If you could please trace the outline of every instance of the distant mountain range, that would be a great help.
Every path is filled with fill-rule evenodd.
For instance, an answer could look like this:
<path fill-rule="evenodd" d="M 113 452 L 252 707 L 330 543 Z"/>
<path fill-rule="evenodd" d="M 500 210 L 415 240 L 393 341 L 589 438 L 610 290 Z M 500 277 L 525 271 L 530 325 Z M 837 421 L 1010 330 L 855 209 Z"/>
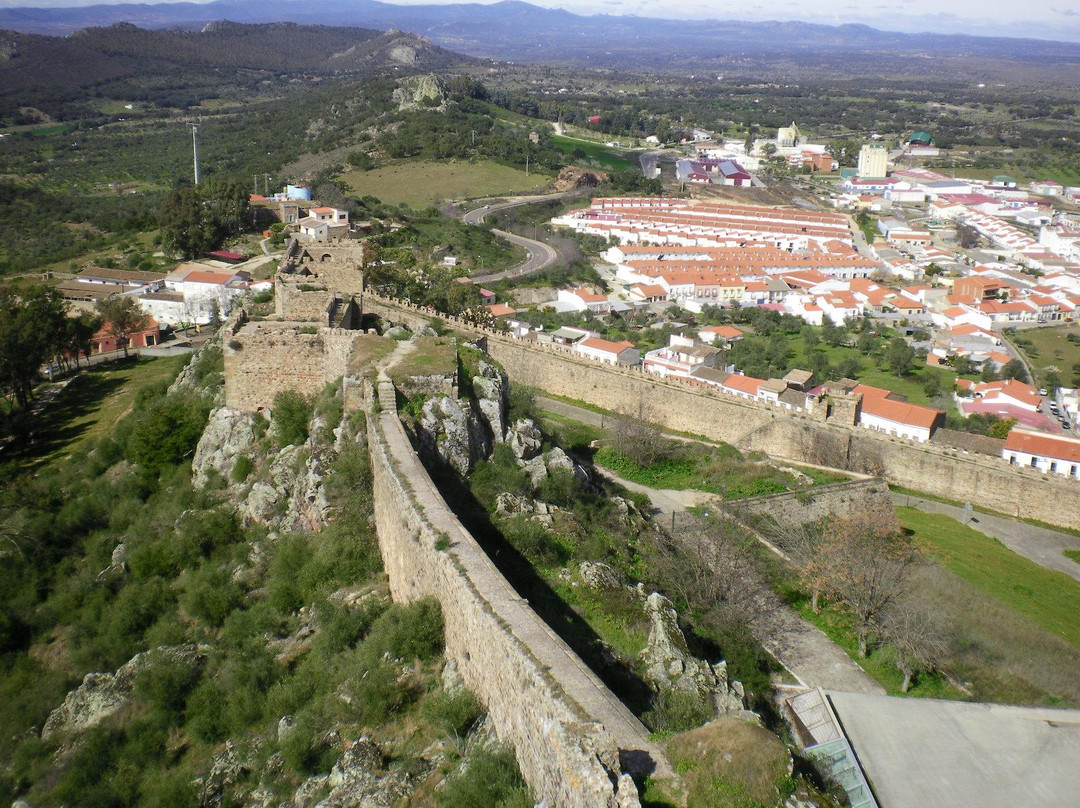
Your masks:
<path fill-rule="evenodd" d="M 88 96 L 160 99 L 172 89 L 196 86 L 226 86 L 271 75 L 317 75 L 354 74 L 393 68 L 414 72 L 477 66 L 476 60 L 443 49 L 418 36 L 397 30 L 385 32 L 360 28 L 297 25 L 292 23 L 246 24 L 216 21 L 196 30 L 149 30 L 127 23 L 84 29 L 65 38 L 0 30 L 0 115 L 25 106 L 52 110 Z"/>
<path fill-rule="evenodd" d="M 0 28 L 43 34 L 64 35 L 86 28 L 123 21 L 147 28 L 200 28 L 215 20 L 255 23 L 283 22 L 378 29 L 398 28 L 427 37 L 437 45 L 468 55 L 507 61 L 639 69 L 759 69 L 770 64 L 770 55 L 779 55 L 784 61 L 827 67 L 842 55 L 853 55 L 856 72 L 867 57 L 879 60 L 892 56 L 908 63 L 928 59 L 1006 62 L 1045 67 L 1080 66 L 1080 44 L 1042 40 L 884 32 L 861 25 L 830 26 L 798 22 L 741 22 L 710 20 L 665 20 L 627 16 L 582 16 L 510 0 L 489 5 L 469 4 L 400 6 L 368 0 L 323 0 L 312 4 L 281 0 L 219 0 L 209 3 L 118 4 L 63 8 L 0 8 Z"/>

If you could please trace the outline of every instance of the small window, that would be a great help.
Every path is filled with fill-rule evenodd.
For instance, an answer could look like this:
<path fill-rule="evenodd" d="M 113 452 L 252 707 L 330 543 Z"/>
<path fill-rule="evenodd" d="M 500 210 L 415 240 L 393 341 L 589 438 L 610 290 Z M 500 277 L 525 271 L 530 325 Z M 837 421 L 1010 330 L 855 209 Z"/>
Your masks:
<path fill-rule="evenodd" d="M 1056 461 L 1052 461 L 1050 465 L 1050 470 L 1051 472 L 1055 472 L 1058 470 Z"/>
<path fill-rule="evenodd" d="M 1032 457 L 1030 463 L 1031 467 L 1033 467 L 1033 468 L 1037 467 L 1038 458 L 1036 457 Z"/>

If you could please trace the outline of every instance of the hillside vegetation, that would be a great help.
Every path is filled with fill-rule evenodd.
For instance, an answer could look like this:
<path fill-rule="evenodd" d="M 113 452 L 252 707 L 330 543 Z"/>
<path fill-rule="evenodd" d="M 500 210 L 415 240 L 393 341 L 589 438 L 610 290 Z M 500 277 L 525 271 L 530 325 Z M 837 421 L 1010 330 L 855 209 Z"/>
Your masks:
<path fill-rule="evenodd" d="M 496 744 L 478 703 L 442 665 L 442 614 L 434 601 L 394 606 L 386 593 L 372 522 L 370 469 L 363 442 L 364 418 L 342 416 L 340 391 L 329 390 L 315 401 L 284 393 L 275 404 L 275 423 L 249 418 L 252 441 L 224 477 L 208 467 L 193 481 L 192 456 L 221 385 L 221 350 L 210 346 L 169 386 L 179 366 L 171 360 L 140 361 L 121 372 L 99 368 L 57 400 L 50 428 L 68 431 L 66 444 L 23 447 L 18 464 L 7 464 L 0 501 L 0 797 L 6 805 L 21 797 L 33 805 L 102 806 L 169 806 L 310 803 L 328 795 L 340 800 L 403 798 L 410 805 L 438 803 L 454 808 L 485 804 L 532 805 L 512 757 Z M 285 497 L 264 511 L 243 506 L 250 491 L 301 471 L 313 454 L 321 464 L 330 520 L 318 533 L 304 532 L 291 520 L 296 504 Z M 19 471 L 33 453 L 40 455 L 35 475 Z"/>

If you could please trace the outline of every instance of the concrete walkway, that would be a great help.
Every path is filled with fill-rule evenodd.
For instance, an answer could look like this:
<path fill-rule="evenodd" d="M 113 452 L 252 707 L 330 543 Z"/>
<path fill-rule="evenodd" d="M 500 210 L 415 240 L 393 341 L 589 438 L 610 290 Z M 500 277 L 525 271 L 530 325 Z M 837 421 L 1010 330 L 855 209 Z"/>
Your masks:
<path fill-rule="evenodd" d="M 1080 537 L 1028 524 L 1017 520 L 976 511 L 968 513 L 959 507 L 906 494 L 894 493 L 891 498 L 894 505 L 909 506 L 924 512 L 947 515 L 976 530 L 998 540 L 1012 551 L 1050 570 L 1061 572 L 1080 582 L 1080 565 L 1062 554 L 1065 549 L 1080 551 Z"/>
<path fill-rule="evenodd" d="M 885 690 L 819 629 L 805 620 L 788 606 L 782 606 L 755 624 L 753 631 L 757 640 L 803 685 L 810 688 L 819 687 L 827 690 L 861 693 L 884 694 Z M 714 501 L 718 498 L 711 493 L 694 490 L 676 490 L 656 489 L 623 479 L 610 470 L 597 467 L 597 471 L 606 478 L 634 492 L 648 495 L 666 527 L 671 518 L 688 508 Z M 587 409 L 544 397 L 536 397 L 537 404 L 541 409 L 596 427 L 610 426 L 610 419 Z"/>

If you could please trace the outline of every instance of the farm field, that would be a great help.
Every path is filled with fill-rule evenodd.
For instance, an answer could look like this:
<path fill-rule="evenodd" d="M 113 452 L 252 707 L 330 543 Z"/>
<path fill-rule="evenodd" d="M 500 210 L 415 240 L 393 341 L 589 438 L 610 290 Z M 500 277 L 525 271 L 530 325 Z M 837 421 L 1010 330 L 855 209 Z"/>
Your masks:
<path fill-rule="evenodd" d="M 600 143 L 594 143 L 570 137 L 556 135 L 551 137 L 551 142 L 567 154 L 571 154 L 578 150 L 585 153 L 587 161 L 591 164 L 595 163 L 601 169 L 613 171 L 635 170 L 640 166 L 635 154 L 628 155 L 621 151 L 607 147 Z"/>
<path fill-rule="evenodd" d="M 531 191 L 541 189 L 552 180 L 550 175 L 533 172 L 526 175 L 525 171 L 493 163 L 474 163 L 458 161 L 439 161 L 413 160 L 390 164 L 368 171 L 351 171 L 341 174 L 338 179 L 346 184 L 356 196 L 373 196 L 390 205 L 404 204 L 414 207 L 422 207 L 450 198 L 470 198 Z"/>

